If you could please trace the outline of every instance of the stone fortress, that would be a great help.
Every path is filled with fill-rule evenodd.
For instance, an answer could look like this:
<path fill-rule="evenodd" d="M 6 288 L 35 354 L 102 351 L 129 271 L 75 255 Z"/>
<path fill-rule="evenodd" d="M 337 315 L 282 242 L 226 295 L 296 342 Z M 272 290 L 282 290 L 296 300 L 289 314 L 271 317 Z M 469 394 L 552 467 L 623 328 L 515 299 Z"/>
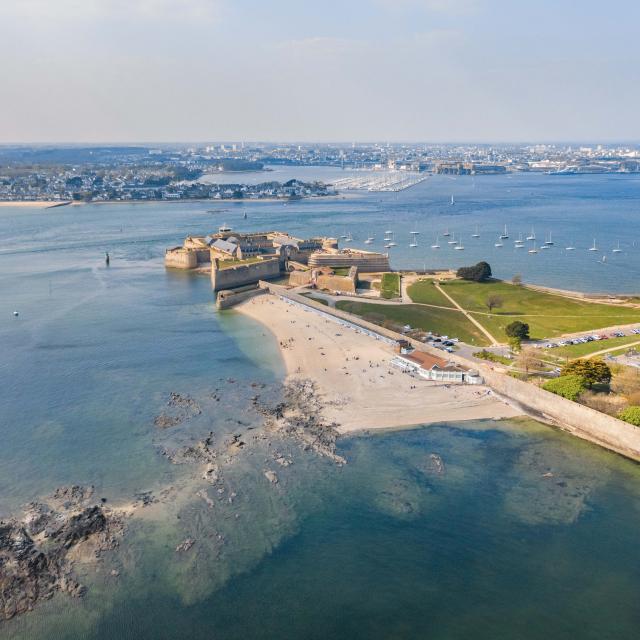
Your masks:
<path fill-rule="evenodd" d="M 300 286 L 312 284 L 320 288 L 353 293 L 356 289 L 358 273 L 372 273 L 390 271 L 388 255 L 363 250 L 339 249 L 337 239 L 325 237 L 301 239 L 280 231 L 238 233 L 223 225 L 217 233 L 202 237 L 188 236 L 182 246 L 167 249 L 165 255 L 165 267 L 186 270 L 210 270 L 214 292 L 256 284 L 261 280 L 271 280 L 289 276 L 291 284 Z"/>

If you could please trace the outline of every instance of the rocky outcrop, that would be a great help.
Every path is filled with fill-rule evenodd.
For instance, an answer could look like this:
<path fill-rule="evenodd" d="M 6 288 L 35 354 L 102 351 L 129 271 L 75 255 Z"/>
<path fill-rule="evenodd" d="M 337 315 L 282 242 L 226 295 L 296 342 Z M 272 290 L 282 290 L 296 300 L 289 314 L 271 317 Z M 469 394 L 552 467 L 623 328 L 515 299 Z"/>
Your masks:
<path fill-rule="evenodd" d="M 73 575 L 73 563 L 68 554 L 90 540 L 94 557 L 99 556 L 102 550 L 114 548 L 122 534 L 124 526 L 121 518 L 102 505 L 88 504 L 94 489 L 74 486 L 58 488 L 47 503 L 29 503 L 22 517 L 0 522 L 0 621 L 31 610 L 39 600 L 50 598 L 56 591 L 62 591 L 76 597 L 82 596 L 86 590 Z"/>

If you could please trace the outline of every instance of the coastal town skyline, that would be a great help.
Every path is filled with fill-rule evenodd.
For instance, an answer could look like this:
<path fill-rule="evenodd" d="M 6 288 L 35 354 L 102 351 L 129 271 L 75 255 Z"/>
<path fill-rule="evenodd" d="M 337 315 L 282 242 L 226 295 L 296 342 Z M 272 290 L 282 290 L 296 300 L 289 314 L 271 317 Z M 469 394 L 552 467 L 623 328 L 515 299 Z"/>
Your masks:
<path fill-rule="evenodd" d="M 5 99 L 0 109 L 0 143 L 219 140 L 396 140 L 505 142 L 509 141 L 596 140 L 603 142 L 640 139 L 640 128 L 634 111 L 640 92 L 636 79 L 638 55 L 634 45 L 640 10 L 636 2 L 619 1 L 605 5 L 589 1 L 573 7 L 545 1 L 527 5 L 490 0 L 357 0 L 347 4 L 331 0 L 320 5 L 281 0 L 264 5 L 253 0 L 150 0 L 122 1 L 30 0 L 0 5 L 0 54 L 11 62 L 2 72 Z"/>

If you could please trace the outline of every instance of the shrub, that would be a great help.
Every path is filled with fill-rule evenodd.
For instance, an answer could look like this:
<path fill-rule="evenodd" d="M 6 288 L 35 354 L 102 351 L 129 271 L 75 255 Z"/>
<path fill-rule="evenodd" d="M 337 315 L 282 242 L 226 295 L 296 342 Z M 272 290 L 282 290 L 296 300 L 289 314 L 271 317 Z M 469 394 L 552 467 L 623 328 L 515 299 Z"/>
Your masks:
<path fill-rule="evenodd" d="M 629 406 L 618 413 L 618 418 L 636 426 L 640 426 L 640 406 Z"/>
<path fill-rule="evenodd" d="M 491 277 L 492 273 L 490 265 L 486 261 L 481 261 L 475 265 L 467 267 L 460 267 L 457 272 L 457 277 L 462 279 L 480 282 L 486 281 Z"/>
<path fill-rule="evenodd" d="M 570 362 L 562 368 L 561 376 L 576 375 L 582 377 L 590 388 L 595 383 L 608 384 L 611 380 L 612 374 L 611 370 L 605 362 L 599 359 L 578 359 Z"/>
<path fill-rule="evenodd" d="M 505 332 L 508 337 L 513 338 L 518 338 L 521 340 L 529 340 L 529 325 L 517 320 L 512 322 L 505 327 Z"/>
<path fill-rule="evenodd" d="M 574 375 L 563 375 L 558 378 L 549 380 L 542 385 L 542 388 L 555 394 L 576 402 L 580 395 L 585 389 L 587 385 L 585 379 L 581 376 L 573 374 Z"/>

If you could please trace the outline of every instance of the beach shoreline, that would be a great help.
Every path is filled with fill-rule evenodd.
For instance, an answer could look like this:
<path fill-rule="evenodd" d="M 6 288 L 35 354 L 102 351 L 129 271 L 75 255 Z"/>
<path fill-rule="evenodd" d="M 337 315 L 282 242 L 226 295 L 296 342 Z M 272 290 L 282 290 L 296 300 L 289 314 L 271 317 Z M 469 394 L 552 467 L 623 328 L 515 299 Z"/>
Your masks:
<path fill-rule="evenodd" d="M 449 384 L 426 380 L 406 374 L 389 364 L 394 356 L 392 347 L 365 334 L 355 332 L 313 312 L 287 303 L 274 295 L 263 295 L 241 303 L 235 310 L 261 323 L 277 340 L 287 373 L 286 381 L 309 379 L 315 383 L 322 398 L 324 419 L 334 423 L 339 434 L 351 434 L 359 431 L 410 428 L 420 425 L 475 420 L 512 418 L 523 414 L 483 385 Z"/>

